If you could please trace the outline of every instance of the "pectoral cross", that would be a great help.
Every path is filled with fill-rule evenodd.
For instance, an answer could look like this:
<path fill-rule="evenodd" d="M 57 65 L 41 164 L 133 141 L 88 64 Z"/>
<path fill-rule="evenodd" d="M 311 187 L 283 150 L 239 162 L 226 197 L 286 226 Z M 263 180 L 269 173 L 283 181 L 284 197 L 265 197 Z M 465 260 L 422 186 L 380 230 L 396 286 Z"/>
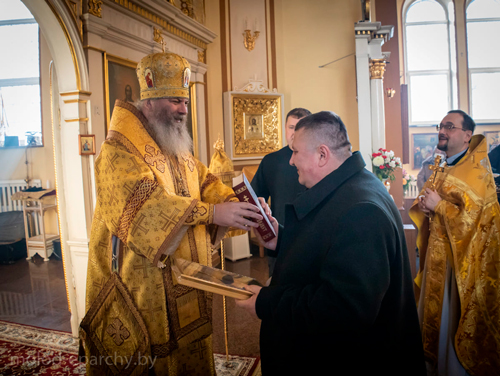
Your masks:
<path fill-rule="evenodd" d="M 430 165 L 429 168 L 429 169 L 434 171 L 430 178 L 431 179 L 431 184 L 430 189 L 435 190 L 435 181 L 438 172 L 442 172 L 444 171 L 444 167 L 440 167 L 441 160 L 441 156 L 439 155 L 437 155 L 434 161 L 434 165 Z"/>

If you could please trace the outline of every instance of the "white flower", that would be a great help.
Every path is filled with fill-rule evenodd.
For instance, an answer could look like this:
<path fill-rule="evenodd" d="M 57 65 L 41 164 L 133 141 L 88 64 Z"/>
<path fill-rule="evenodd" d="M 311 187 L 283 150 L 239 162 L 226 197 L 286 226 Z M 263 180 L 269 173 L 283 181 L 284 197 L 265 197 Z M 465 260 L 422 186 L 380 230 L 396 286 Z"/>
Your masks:
<path fill-rule="evenodd" d="M 390 158 L 394 157 L 394 155 L 395 155 L 393 151 L 392 150 L 388 152 L 388 154 Z"/>
<path fill-rule="evenodd" d="M 391 168 L 395 168 L 396 166 L 396 162 L 395 161 L 391 161 L 390 160 L 389 165 Z"/>
<path fill-rule="evenodd" d="M 378 156 L 374 158 L 372 162 L 374 166 L 378 167 L 384 164 L 384 158 L 382 156 Z"/>

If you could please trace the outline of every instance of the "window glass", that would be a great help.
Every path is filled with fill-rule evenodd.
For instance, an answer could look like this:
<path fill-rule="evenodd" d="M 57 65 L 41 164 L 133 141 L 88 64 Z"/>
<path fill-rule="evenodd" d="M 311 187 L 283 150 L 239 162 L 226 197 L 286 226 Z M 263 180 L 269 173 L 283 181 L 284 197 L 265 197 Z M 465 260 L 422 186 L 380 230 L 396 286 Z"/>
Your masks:
<path fill-rule="evenodd" d="M 23 3 L 19 0 L 0 0 L 0 21 L 10 20 L 29 19 L 33 18 L 33 16 Z"/>
<path fill-rule="evenodd" d="M 444 9 L 440 4 L 433 0 L 420 0 L 413 3 L 409 8 L 407 12 L 406 21 L 407 23 L 416 22 L 443 21 L 446 21 L 446 15 Z"/>
<path fill-rule="evenodd" d="M 447 24 L 429 25 L 424 25 L 406 26 L 407 55 L 407 66 L 409 71 L 421 70 L 444 69 L 449 69 L 449 49 Z"/>
<path fill-rule="evenodd" d="M 449 89 L 448 76 L 444 74 L 435 74 L 431 75 L 416 75 L 410 76 L 409 88 L 410 90 L 410 99 L 411 117 L 410 121 L 412 124 L 417 123 L 430 122 L 436 124 L 441 120 L 443 116 L 449 109 Z"/>
<path fill-rule="evenodd" d="M 490 21 L 488 22 L 468 22 L 467 25 L 468 50 L 469 68 L 477 68 L 500 67 L 500 45 L 495 48 L 492 45 L 492 39 L 496 39 L 499 34 L 500 36 L 500 21 Z"/>
<path fill-rule="evenodd" d="M 20 0 L 0 0 L 0 52 L 0 70 L 0 118 L 0 147 L 34 145 L 42 145 L 42 137 L 39 54 L 39 28 L 31 13 Z"/>
<path fill-rule="evenodd" d="M 2 87 L 1 91 L 4 102 L 5 112 L 9 126 L 6 133 L 9 136 L 17 136 L 21 147 L 27 144 L 27 132 L 35 132 L 33 124 L 41 124 L 40 99 L 40 90 L 39 85 L 23 85 L 21 86 L 12 86 Z M 35 137 L 38 137 L 37 144 L 41 145 L 41 133 L 38 131 Z"/>
<path fill-rule="evenodd" d="M 38 24 L 23 24 L 19 25 L 10 25 L 0 26 L 0 51 L 7 51 L 10 53 L 0 53 L 0 79 L 8 79 L 24 77 L 39 77 L 38 28 Z"/>
<path fill-rule="evenodd" d="M 500 1 L 496 0 L 473 0 L 467 8 L 467 19 L 473 19 L 496 18 L 500 18 Z"/>
<path fill-rule="evenodd" d="M 498 89 L 500 86 L 500 72 L 496 72 L 492 73 L 471 73 L 471 102 L 473 110 L 473 116 L 476 121 L 496 119 L 500 119 L 500 92 Z"/>

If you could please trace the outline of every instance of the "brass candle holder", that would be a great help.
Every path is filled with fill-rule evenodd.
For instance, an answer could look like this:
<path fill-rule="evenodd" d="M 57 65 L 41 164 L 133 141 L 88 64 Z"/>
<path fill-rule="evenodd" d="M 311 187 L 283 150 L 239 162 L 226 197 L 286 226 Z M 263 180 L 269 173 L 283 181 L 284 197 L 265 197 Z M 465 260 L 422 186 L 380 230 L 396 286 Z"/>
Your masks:
<path fill-rule="evenodd" d="M 254 31 L 252 36 L 252 32 L 250 29 L 246 29 L 243 34 L 244 38 L 244 44 L 245 48 L 249 51 L 252 51 L 255 47 L 255 42 L 258 37 L 259 37 L 260 33 L 259 31 Z"/>

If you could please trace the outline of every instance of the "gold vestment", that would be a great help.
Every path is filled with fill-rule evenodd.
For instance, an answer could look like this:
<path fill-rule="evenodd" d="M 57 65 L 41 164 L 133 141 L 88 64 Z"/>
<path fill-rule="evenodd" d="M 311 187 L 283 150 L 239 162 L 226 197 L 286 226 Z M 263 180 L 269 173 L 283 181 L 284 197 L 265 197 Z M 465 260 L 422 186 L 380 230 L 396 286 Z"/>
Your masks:
<path fill-rule="evenodd" d="M 460 299 L 460 319 L 454 338 L 454 346 L 459 362 L 469 374 L 477 376 L 500 375 L 500 209 L 495 190 L 495 186 L 487 153 L 487 144 L 483 135 L 472 136 L 467 154 L 454 166 L 445 166 L 443 172 L 438 173 L 435 182 L 437 191 L 442 199 L 436 206 L 431 220 L 418 208 L 418 198 L 413 204 L 409 214 L 418 228 L 417 244 L 420 254 L 420 270 L 416 280 L 417 301 L 421 291 L 423 301 L 422 333 L 425 358 L 432 364 L 437 364 L 440 328 L 447 261 L 452 265 Z M 424 186 L 421 193 L 431 185 L 430 178 Z"/>
<path fill-rule="evenodd" d="M 169 255 L 211 266 L 212 245 L 218 242 L 226 230 L 213 225 L 214 205 L 234 198 L 234 192 L 213 175 L 205 166 L 190 155 L 179 157 L 164 155 L 145 129 L 146 119 L 134 106 L 118 100 L 115 105 L 108 135 L 95 164 L 97 199 L 91 233 L 87 282 L 85 330 L 80 331 L 84 340 L 87 359 L 87 374 L 146 374 L 151 366 L 157 374 L 215 374 L 211 342 L 211 294 L 177 284 L 171 272 Z M 114 261 L 112 249 L 113 235 L 120 252 Z M 111 273 L 113 261 L 118 266 L 118 273 Z"/>

